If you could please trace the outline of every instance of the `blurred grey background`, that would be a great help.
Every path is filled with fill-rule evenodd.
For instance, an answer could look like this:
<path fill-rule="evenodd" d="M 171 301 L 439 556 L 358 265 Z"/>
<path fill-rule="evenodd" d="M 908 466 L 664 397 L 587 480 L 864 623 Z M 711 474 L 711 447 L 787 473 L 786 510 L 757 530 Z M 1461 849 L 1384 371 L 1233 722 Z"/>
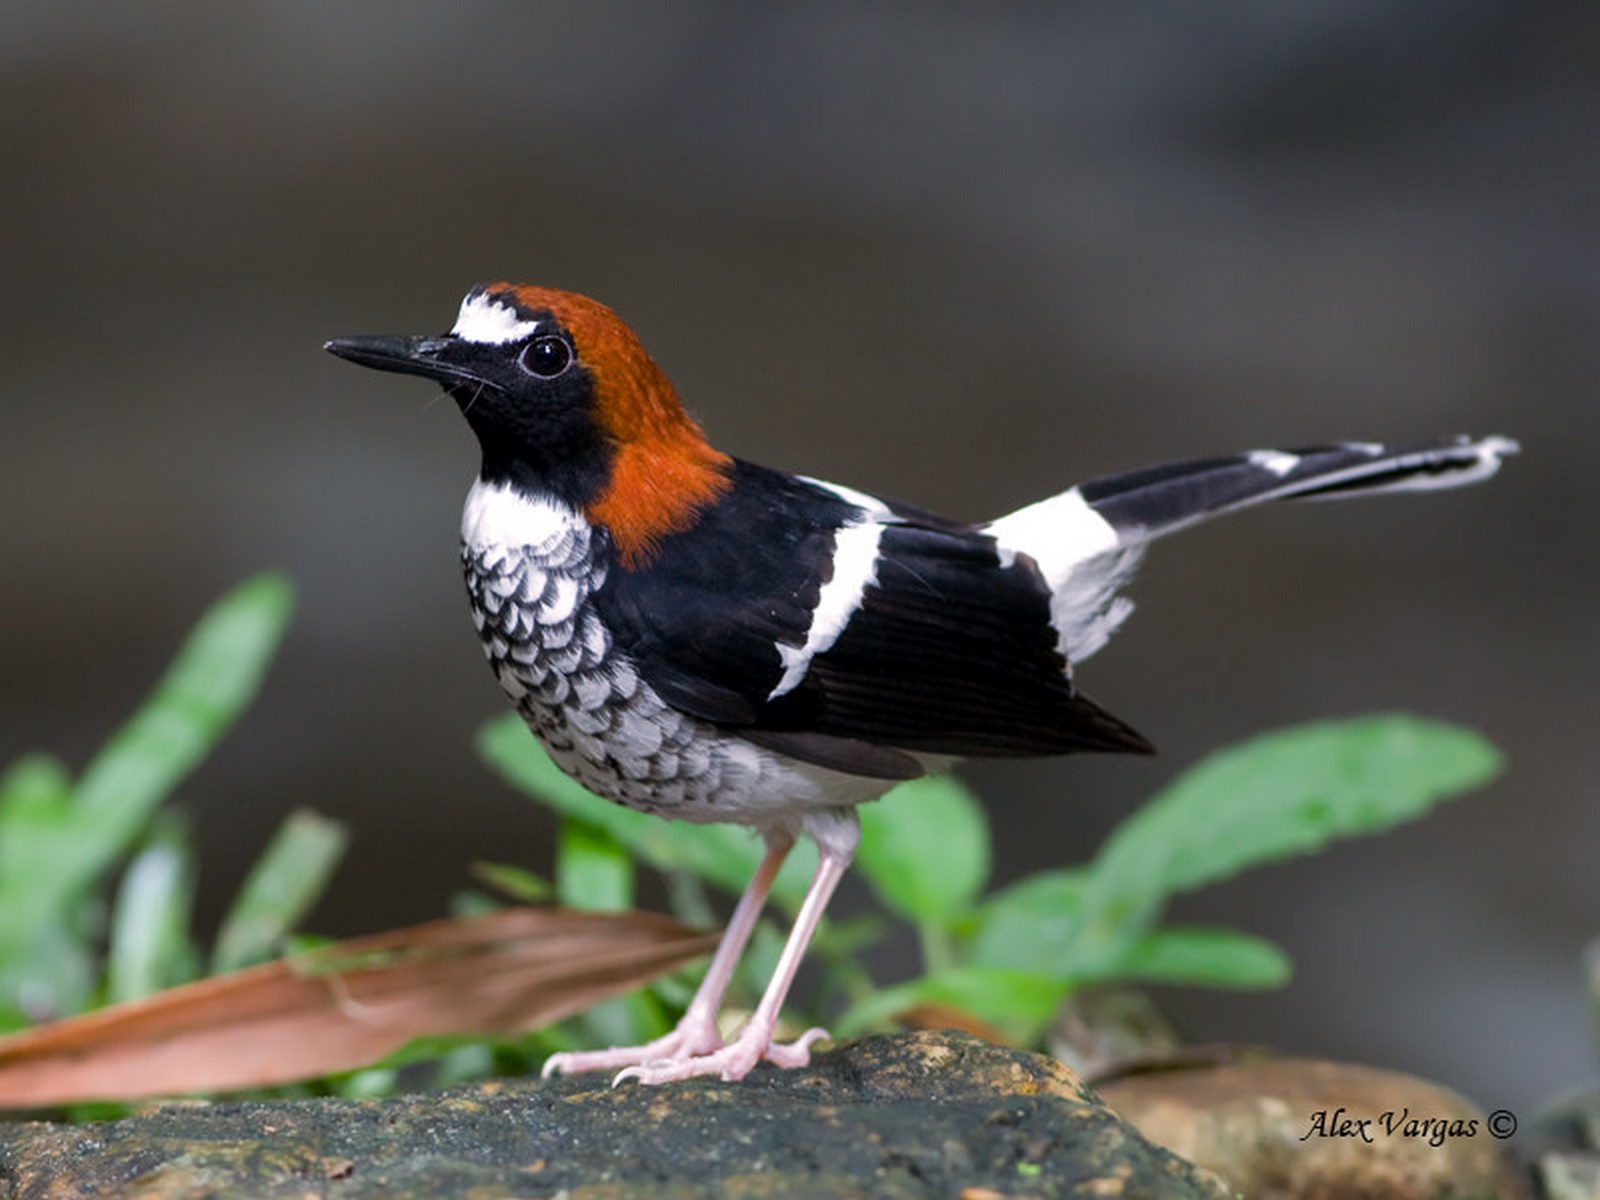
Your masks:
<path fill-rule="evenodd" d="M 213 913 L 290 806 L 311 805 L 354 826 L 354 848 L 314 927 L 344 935 L 438 915 L 478 857 L 548 867 L 550 823 L 477 764 L 469 739 L 502 705 L 471 634 L 454 560 L 459 504 L 476 466 L 467 428 L 424 384 L 352 370 L 319 350 L 329 335 L 444 330 L 468 284 L 503 276 L 582 290 L 613 304 L 634 324 L 723 449 L 972 517 L 992 516 L 1089 475 L 1174 457 L 1345 437 L 1402 441 L 1455 431 L 1516 434 L 1527 449 L 1492 486 L 1447 495 L 1259 512 L 1163 545 L 1135 585 L 1140 613 L 1079 680 L 1163 747 L 1158 760 L 1077 759 L 971 768 L 998 829 L 997 881 L 1083 860 L 1130 807 L 1207 750 L 1267 728 L 1327 715 L 1403 708 L 1477 726 L 1508 751 L 1511 771 L 1495 786 L 1398 832 L 1240 878 L 1180 905 L 1178 919 L 1236 924 L 1280 941 L 1300 964 L 1293 986 L 1270 995 L 1165 994 L 1189 1032 L 1407 1067 L 1519 1112 L 1594 1073 L 1577 954 L 1600 926 L 1600 808 L 1595 802 L 1597 348 L 1600 289 L 1600 8 L 1580 3 L 1307 1 L 1293 5 L 767 6 L 710 3 L 109 5 L 13 0 L 0 10 L 0 186 L 5 424 L 0 436 L 0 759 L 46 747 L 79 764 L 141 697 L 203 606 L 251 571 L 279 566 L 300 586 L 300 613 L 259 705 L 181 794 L 205 844 L 204 902 Z"/>

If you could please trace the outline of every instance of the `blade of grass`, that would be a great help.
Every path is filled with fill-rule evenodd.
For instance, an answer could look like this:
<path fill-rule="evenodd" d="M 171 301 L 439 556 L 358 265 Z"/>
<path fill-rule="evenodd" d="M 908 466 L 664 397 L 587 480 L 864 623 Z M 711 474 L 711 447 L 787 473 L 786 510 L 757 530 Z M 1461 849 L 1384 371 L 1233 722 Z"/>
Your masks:
<path fill-rule="evenodd" d="M 196 971 L 195 953 L 189 937 L 194 881 L 193 858 L 185 822 L 171 812 L 158 821 L 145 847 L 136 855 L 125 872 L 114 903 L 107 962 L 107 1001 L 117 1003 L 137 999 L 191 979 Z"/>
<path fill-rule="evenodd" d="M 475 879 L 516 902 L 526 904 L 536 904 L 549 901 L 556 894 L 553 884 L 523 867 L 512 864 L 479 861 L 472 864 L 470 870 Z"/>
<path fill-rule="evenodd" d="M 303 808 L 290 813 L 253 867 L 223 920 L 215 945 L 210 968 L 211 974 L 220 974 L 269 959 L 279 952 L 282 942 L 322 896 L 346 848 L 349 836 L 342 825 Z"/>
<path fill-rule="evenodd" d="M 72 782 L 66 767 L 53 757 L 43 754 L 29 754 L 15 761 L 0 779 L 0 889 L 16 889 L 22 894 L 32 894 L 31 876 L 52 874 L 62 853 L 70 852 L 72 844 L 71 814 Z M 0 921 L 14 914 L 0 911 Z"/>
<path fill-rule="evenodd" d="M 72 784 L 66 769 L 56 759 L 37 753 L 15 761 L 0 781 L 0 972 L 6 1003 L 15 1003 L 41 940 L 63 931 L 78 907 L 55 886 L 79 851 L 79 828 L 71 808 Z"/>
<path fill-rule="evenodd" d="M 254 696 L 292 611 L 292 586 L 281 575 L 264 574 L 247 581 L 219 600 L 202 618 L 149 698 L 91 761 L 79 781 L 73 806 L 76 852 L 58 863 L 44 895 L 33 902 L 49 907 L 85 891 L 126 853 L 156 806 L 225 733 Z"/>

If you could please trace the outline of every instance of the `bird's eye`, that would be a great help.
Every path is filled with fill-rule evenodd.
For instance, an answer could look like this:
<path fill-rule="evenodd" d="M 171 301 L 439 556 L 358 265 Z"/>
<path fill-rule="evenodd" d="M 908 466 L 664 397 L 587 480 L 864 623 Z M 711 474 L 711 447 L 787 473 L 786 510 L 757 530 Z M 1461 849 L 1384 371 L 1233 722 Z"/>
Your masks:
<path fill-rule="evenodd" d="M 535 377 L 550 378 L 560 374 L 571 363 L 573 356 L 572 346 L 564 339 L 553 334 L 534 338 L 523 350 L 519 360 L 523 368 Z"/>

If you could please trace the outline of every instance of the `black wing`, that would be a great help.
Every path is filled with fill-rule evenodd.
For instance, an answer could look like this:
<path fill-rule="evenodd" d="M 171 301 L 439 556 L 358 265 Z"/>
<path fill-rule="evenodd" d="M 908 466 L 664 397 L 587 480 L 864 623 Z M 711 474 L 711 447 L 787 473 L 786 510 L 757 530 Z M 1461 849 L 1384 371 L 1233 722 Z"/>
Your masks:
<path fill-rule="evenodd" d="M 646 571 L 614 570 L 596 598 L 605 618 L 632 652 L 642 676 L 674 706 L 802 759 L 862 774 L 895 778 L 921 773 L 916 760 L 898 750 L 957 756 L 1043 755 L 1083 750 L 1149 751 L 1146 740 L 1074 690 L 1057 647 L 1046 584 L 1025 554 L 1003 564 L 994 540 L 974 529 L 905 510 L 882 529 L 873 581 L 832 645 L 808 658 L 803 675 L 785 681 L 785 647 L 791 660 L 804 649 L 823 586 L 830 579 L 838 531 L 862 516 L 859 508 L 829 489 L 739 462 L 731 491 L 691 529 L 667 538 Z"/>

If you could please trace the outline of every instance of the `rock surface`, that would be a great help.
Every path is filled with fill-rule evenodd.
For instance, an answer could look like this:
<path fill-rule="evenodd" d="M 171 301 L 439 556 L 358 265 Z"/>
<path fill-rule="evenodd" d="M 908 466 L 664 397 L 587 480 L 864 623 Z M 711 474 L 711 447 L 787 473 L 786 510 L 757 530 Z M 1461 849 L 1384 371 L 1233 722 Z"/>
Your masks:
<path fill-rule="evenodd" d="M 707 1079 L 655 1088 L 609 1086 L 604 1078 L 503 1081 L 393 1100 L 163 1105 L 143 1116 L 98 1125 L 58 1126 L 37 1123 L 0 1127 L 0 1193 L 23 1200 L 69 1200 L 80 1196 L 322 1198 L 333 1200 L 449 1196 L 564 1196 L 572 1200 L 701 1197 L 1084 1197 L 1223 1197 L 1231 1194 L 1218 1180 L 1149 1142 L 1115 1116 L 1064 1067 L 1040 1056 L 1002 1049 L 956 1032 L 924 1032 L 905 1036 L 867 1038 L 818 1055 L 811 1069 L 787 1071 L 762 1068 L 737 1085 Z"/>
<path fill-rule="evenodd" d="M 1215 1173 L 1252 1200 L 1516 1200 L 1527 1194 L 1503 1147 L 1517 1124 L 1508 1112 L 1486 1115 L 1452 1091 L 1403 1073 L 1344 1063 L 1258 1057 L 1149 1071 L 1095 1084 L 1102 1099 L 1151 1139 Z"/>

